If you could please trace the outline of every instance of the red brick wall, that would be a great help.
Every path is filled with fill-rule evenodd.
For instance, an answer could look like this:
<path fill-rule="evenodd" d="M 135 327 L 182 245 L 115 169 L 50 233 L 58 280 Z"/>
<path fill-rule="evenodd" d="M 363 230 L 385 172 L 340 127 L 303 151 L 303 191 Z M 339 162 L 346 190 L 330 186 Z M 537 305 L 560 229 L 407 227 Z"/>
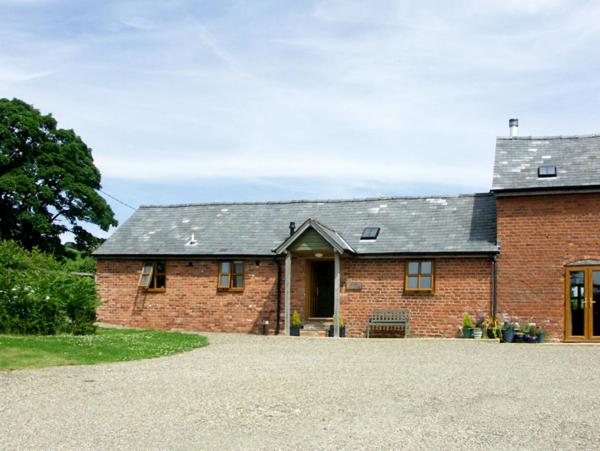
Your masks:
<path fill-rule="evenodd" d="M 404 294 L 405 261 L 399 260 L 383 260 L 343 259 L 341 263 L 342 273 L 341 313 L 346 323 L 347 333 L 351 336 L 365 336 L 367 318 L 370 312 L 377 309 L 387 309 L 408 308 L 411 314 L 410 325 L 410 334 L 414 337 L 456 337 L 462 323 L 464 314 L 469 313 L 475 320 L 480 317 L 489 315 L 491 310 L 491 260 L 487 258 L 446 258 L 435 260 L 435 294 Z M 360 291 L 348 290 L 344 287 L 347 281 L 359 282 L 363 285 Z"/>
<path fill-rule="evenodd" d="M 262 328 L 261 321 L 268 318 L 270 330 L 274 330 L 275 324 L 276 266 L 273 260 L 260 260 L 260 265 L 256 266 L 256 260 L 245 261 L 245 290 L 241 292 L 217 291 L 218 262 L 203 260 L 167 260 L 167 288 L 165 292 L 149 292 L 137 286 L 143 260 L 119 260 L 99 259 L 97 269 L 97 281 L 102 304 L 98 311 L 99 319 L 107 323 L 136 327 L 231 332 L 257 332 Z M 187 265 L 191 261 L 193 266 Z"/>
<path fill-rule="evenodd" d="M 568 195 L 509 197 L 497 198 L 497 215 L 498 237 L 501 242 L 501 251 L 498 261 L 498 312 L 500 317 L 504 315 L 521 319 L 532 318 L 536 323 L 547 322 L 550 338 L 564 339 L 564 310 L 565 264 L 579 260 L 600 259 L 600 194 L 572 194 Z"/>
<path fill-rule="evenodd" d="M 109 323 L 139 327 L 231 332 L 260 332 L 262 319 L 269 319 L 269 329 L 272 334 L 275 327 L 276 295 L 276 264 L 271 260 L 261 260 L 257 267 L 254 260 L 245 262 L 246 286 L 242 293 L 221 292 L 216 290 L 218 262 L 202 260 L 167 260 L 167 291 L 153 294 L 137 287 L 142 260 L 116 260 L 100 259 L 98 263 L 97 278 L 102 304 L 98 312 L 100 320 Z M 475 317 L 487 315 L 490 311 L 491 289 L 491 264 L 488 258 L 436 259 L 436 294 L 403 295 L 405 261 L 398 260 L 373 260 L 345 258 L 341 260 L 341 310 L 349 336 L 364 336 L 367 317 L 373 309 L 408 308 L 411 312 L 411 336 L 456 336 L 464 314 L 468 312 Z M 292 263 L 292 311 L 297 309 L 305 319 L 305 259 L 293 258 Z M 346 281 L 359 282 L 363 285 L 360 291 L 345 290 Z M 281 309 L 283 316 L 284 300 L 282 279 Z"/>

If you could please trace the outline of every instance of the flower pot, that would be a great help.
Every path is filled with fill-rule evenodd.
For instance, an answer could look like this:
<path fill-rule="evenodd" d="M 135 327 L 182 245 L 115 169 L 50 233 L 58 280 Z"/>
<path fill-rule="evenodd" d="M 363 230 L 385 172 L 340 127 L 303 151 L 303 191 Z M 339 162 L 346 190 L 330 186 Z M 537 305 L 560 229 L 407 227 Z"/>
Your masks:
<path fill-rule="evenodd" d="M 473 328 L 464 328 L 463 331 L 463 337 L 466 338 L 473 338 Z"/>
<path fill-rule="evenodd" d="M 508 343 L 512 343 L 513 342 L 515 333 L 514 330 L 510 329 L 511 330 L 503 330 L 503 337 L 504 341 Z"/>
<path fill-rule="evenodd" d="M 300 332 L 301 326 L 290 326 L 290 336 L 300 336 Z"/>
<path fill-rule="evenodd" d="M 515 331 L 514 336 L 513 342 L 517 343 L 521 343 L 524 342 L 524 333 Z"/>
<path fill-rule="evenodd" d="M 538 343 L 539 341 L 539 337 L 538 339 L 537 335 L 531 335 L 527 333 L 526 332 L 523 336 L 523 341 L 527 343 Z"/>
<path fill-rule="evenodd" d="M 483 330 L 480 328 L 477 328 L 473 329 L 473 338 L 477 339 L 481 339 L 483 335 Z"/>
<path fill-rule="evenodd" d="M 537 336 L 538 338 L 538 343 L 544 343 L 545 341 L 545 332 L 538 332 Z"/>
<path fill-rule="evenodd" d="M 339 336 L 341 337 L 345 337 L 346 335 L 346 327 L 344 326 L 340 326 L 339 331 Z M 328 332 L 328 337 L 333 337 L 334 335 L 334 326 L 330 324 Z"/>

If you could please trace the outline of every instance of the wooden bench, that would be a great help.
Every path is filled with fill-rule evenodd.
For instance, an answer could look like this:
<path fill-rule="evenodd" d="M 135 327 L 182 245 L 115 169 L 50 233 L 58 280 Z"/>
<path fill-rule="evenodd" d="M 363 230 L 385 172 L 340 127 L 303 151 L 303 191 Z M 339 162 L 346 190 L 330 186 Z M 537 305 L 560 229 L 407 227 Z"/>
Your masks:
<path fill-rule="evenodd" d="M 379 329 L 383 328 L 387 330 L 397 328 L 401 326 L 404 328 L 404 336 L 405 338 L 409 336 L 409 327 L 410 313 L 408 309 L 398 309 L 396 310 L 376 310 L 371 313 L 368 319 L 367 338 L 371 336 L 372 329 Z"/>

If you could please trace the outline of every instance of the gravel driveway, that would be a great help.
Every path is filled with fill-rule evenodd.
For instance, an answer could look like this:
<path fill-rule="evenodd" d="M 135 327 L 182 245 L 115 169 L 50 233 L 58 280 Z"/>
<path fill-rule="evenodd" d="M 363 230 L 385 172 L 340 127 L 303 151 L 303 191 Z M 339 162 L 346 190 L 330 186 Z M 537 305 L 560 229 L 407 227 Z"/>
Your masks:
<path fill-rule="evenodd" d="M 495 343 L 453 340 L 319 339 L 210 334 L 210 346 L 188 353 L 159 359 L 92 366 L 61 367 L 28 371 L 0 372 L 0 448 L 189 449 L 293 448 L 300 449 L 365 448 L 456 449 L 479 448 L 600 449 L 600 345 L 502 345 Z"/>

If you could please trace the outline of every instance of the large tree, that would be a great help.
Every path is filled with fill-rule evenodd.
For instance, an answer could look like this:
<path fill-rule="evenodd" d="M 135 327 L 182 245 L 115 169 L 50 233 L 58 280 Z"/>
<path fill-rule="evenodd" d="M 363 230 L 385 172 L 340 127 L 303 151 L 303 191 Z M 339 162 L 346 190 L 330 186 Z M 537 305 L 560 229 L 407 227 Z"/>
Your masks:
<path fill-rule="evenodd" d="M 101 187 L 101 176 L 93 161 L 91 150 L 74 131 L 57 128 L 57 121 L 50 115 L 43 115 L 32 106 L 18 99 L 0 99 L 0 239 L 14 239 L 27 248 L 37 247 L 56 253 L 62 252 L 60 234 L 71 231 L 79 248 L 88 248 L 96 243 L 96 239 L 80 225 L 84 223 L 97 224 L 103 231 L 117 224 L 113 211 L 98 191 Z"/>

